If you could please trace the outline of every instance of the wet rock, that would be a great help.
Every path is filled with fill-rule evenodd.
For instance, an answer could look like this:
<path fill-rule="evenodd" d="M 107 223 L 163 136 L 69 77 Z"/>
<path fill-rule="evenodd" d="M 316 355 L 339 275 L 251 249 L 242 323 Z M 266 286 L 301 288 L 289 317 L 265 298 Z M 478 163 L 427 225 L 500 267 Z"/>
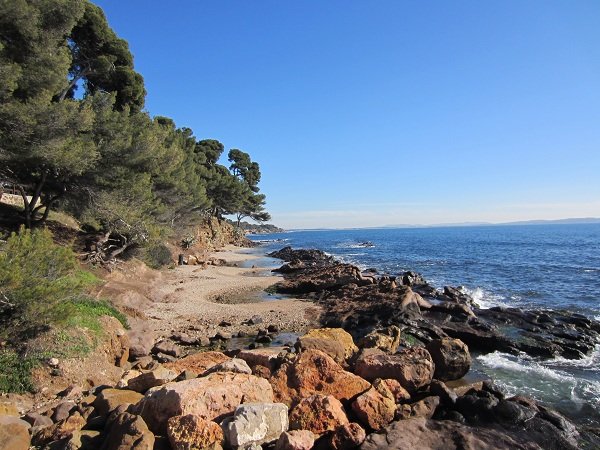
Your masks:
<path fill-rule="evenodd" d="M 440 398 L 441 403 L 448 406 L 453 406 L 456 402 L 457 396 L 456 392 L 446 386 L 446 384 L 441 381 L 437 380 L 433 380 L 431 383 L 429 388 L 432 395 L 437 396 Z"/>
<path fill-rule="evenodd" d="M 226 372 L 217 372 L 204 377 L 178 382 L 172 382 L 162 386 L 150 389 L 136 407 L 136 411 L 140 413 L 148 425 L 150 429 L 158 434 L 165 433 L 166 422 L 169 418 L 178 415 L 193 414 L 209 420 L 218 420 L 234 412 L 235 408 L 243 402 L 273 402 L 273 391 L 268 381 L 251 375 Z"/>
<path fill-rule="evenodd" d="M 355 354 L 358 350 L 351 335 L 341 328 L 321 328 L 319 329 L 313 329 L 304 335 L 298 338 L 298 347 L 300 351 L 312 349 L 322 351 L 332 357 L 338 364 L 343 364 Z"/>
<path fill-rule="evenodd" d="M 275 450 L 312 450 L 315 440 L 315 436 L 310 430 L 291 430 L 281 434 L 275 446 Z"/>
<path fill-rule="evenodd" d="M 444 338 L 432 340 L 426 347 L 435 365 L 434 377 L 439 380 L 444 381 L 454 380 L 462 378 L 469 370 L 471 365 L 471 357 L 468 348 L 460 339 Z"/>
<path fill-rule="evenodd" d="M 273 374 L 269 381 L 273 387 L 277 401 L 280 401 L 289 405 L 314 394 L 331 395 L 340 400 L 346 402 L 367 390 L 371 386 L 368 382 L 358 376 L 346 371 L 328 355 L 318 350 L 307 350 L 296 357 L 293 362 L 285 363 Z"/>
<path fill-rule="evenodd" d="M 156 386 L 160 386 L 174 380 L 177 377 L 176 373 L 164 367 L 161 366 L 153 370 L 139 375 L 127 381 L 127 388 L 140 393 L 144 393 L 149 389 Z"/>
<path fill-rule="evenodd" d="M 394 418 L 396 406 L 392 393 L 387 388 L 385 384 L 380 383 L 377 389 L 374 387 L 357 397 L 352 404 L 352 409 L 356 416 L 363 425 L 374 430 L 379 430 L 391 422 Z"/>
<path fill-rule="evenodd" d="M 154 345 L 152 349 L 152 353 L 156 354 L 160 354 L 160 353 L 168 355 L 173 357 L 178 358 L 182 355 L 183 351 L 181 347 L 173 342 L 168 340 L 162 340 Z"/>
<path fill-rule="evenodd" d="M 29 423 L 16 417 L 7 415 L 0 415 L 0 450 L 28 450 L 30 446 Z"/>
<path fill-rule="evenodd" d="M 376 348 L 388 353 L 395 353 L 398 349 L 401 342 L 401 329 L 398 327 L 393 325 L 380 330 L 375 330 L 360 339 L 359 344 L 360 348 Z"/>
<path fill-rule="evenodd" d="M 124 412 L 116 416 L 116 417 L 111 423 L 105 440 L 101 450 L 128 450 L 132 449 L 141 450 L 153 450 L 155 442 L 155 438 L 148 428 L 145 422 L 140 416 Z"/>
<path fill-rule="evenodd" d="M 97 413 L 102 416 L 106 416 L 120 405 L 136 404 L 144 397 L 139 393 L 131 390 L 119 389 L 112 389 L 108 388 L 101 391 L 94 401 L 93 405 Z"/>
<path fill-rule="evenodd" d="M 398 380 L 402 386 L 410 393 L 414 392 L 430 383 L 433 377 L 434 369 L 434 365 L 429 353 L 425 348 L 419 347 L 411 347 L 393 355 L 388 355 L 376 349 L 365 350 L 357 360 L 355 366 L 355 373 L 367 380 L 373 380 L 377 378 L 387 379 L 389 378 Z"/>
<path fill-rule="evenodd" d="M 340 401 L 330 395 L 324 395 L 316 394 L 301 400 L 290 412 L 289 419 L 290 429 L 295 430 L 308 430 L 316 434 L 321 434 L 328 431 L 332 431 L 341 426 L 349 423 L 347 416 Z"/>
<path fill-rule="evenodd" d="M 328 440 L 329 447 L 333 450 L 349 450 L 354 449 L 363 443 L 366 437 L 366 431 L 358 424 L 353 422 L 339 427 L 331 434 Z"/>
<path fill-rule="evenodd" d="M 334 258 L 326 254 L 320 250 L 309 249 L 309 250 L 302 249 L 294 250 L 289 246 L 287 246 L 278 251 L 270 252 L 268 256 L 290 262 L 295 261 L 317 262 L 328 263 L 334 263 Z"/>
<path fill-rule="evenodd" d="M 276 441 L 282 433 L 288 430 L 288 409 L 286 405 L 279 403 L 248 403 L 237 407 L 233 416 L 224 420 L 221 425 L 223 430 L 226 442 L 235 448 L 240 447 L 244 447 L 250 444 L 254 444 L 259 445 Z"/>
<path fill-rule="evenodd" d="M 185 370 L 190 370 L 196 373 L 203 373 L 211 367 L 224 362 L 231 358 L 220 352 L 209 351 L 207 352 L 201 352 L 193 354 L 164 365 L 167 368 L 177 373 L 181 373 Z"/>
<path fill-rule="evenodd" d="M 423 285 L 427 284 L 424 278 L 419 273 L 410 271 L 406 271 L 401 274 L 400 277 L 402 285 L 408 286 Z"/>
<path fill-rule="evenodd" d="M 205 376 L 211 373 L 220 372 L 228 372 L 237 373 L 252 374 L 252 370 L 244 360 L 239 358 L 233 358 L 229 360 L 211 367 L 201 375 Z"/>
<path fill-rule="evenodd" d="M 173 416 L 167 420 L 167 434 L 172 450 L 192 450 L 209 448 L 216 445 L 220 446 L 224 438 L 221 427 L 216 423 L 192 414 Z"/>
<path fill-rule="evenodd" d="M 219 330 L 215 335 L 213 339 L 216 340 L 224 341 L 229 340 L 232 338 L 232 333 L 223 330 Z"/>
<path fill-rule="evenodd" d="M 449 286 L 444 286 L 443 294 L 449 301 L 465 305 L 472 306 L 477 306 L 472 297 L 466 293 L 460 288 L 457 288 Z"/>
<path fill-rule="evenodd" d="M 199 344 L 198 343 L 198 339 L 194 337 L 188 335 L 184 333 L 174 333 L 170 338 L 182 345 L 190 346 Z"/>

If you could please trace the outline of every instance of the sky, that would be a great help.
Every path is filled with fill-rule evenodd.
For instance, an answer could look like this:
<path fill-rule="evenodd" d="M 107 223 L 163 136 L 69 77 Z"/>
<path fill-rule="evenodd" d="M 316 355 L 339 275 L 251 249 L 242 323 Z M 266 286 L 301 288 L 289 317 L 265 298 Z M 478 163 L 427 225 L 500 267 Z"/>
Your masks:
<path fill-rule="evenodd" d="M 235 147 L 249 153 L 262 169 L 261 192 L 265 193 L 273 224 L 288 228 L 361 227 L 389 225 L 600 217 L 600 2 L 536 0 L 471 1 L 363 0 L 260 0 L 218 1 L 98 0 L 116 34 L 127 40 L 147 89 L 146 110 L 152 115 L 171 116 L 179 127 L 190 127 L 198 139 L 219 139 L 227 150 Z"/>

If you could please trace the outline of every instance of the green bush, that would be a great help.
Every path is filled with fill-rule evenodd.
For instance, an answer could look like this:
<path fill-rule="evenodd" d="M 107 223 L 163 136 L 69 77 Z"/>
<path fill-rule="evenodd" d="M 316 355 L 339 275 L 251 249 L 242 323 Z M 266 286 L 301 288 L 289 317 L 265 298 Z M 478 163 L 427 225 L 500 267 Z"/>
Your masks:
<path fill-rule="evenodd" d="M 51 233 L 47 230 L 22 230 L 18 233 L 13 233 L 0 249 L 0 324 L 5 334 L 9 333 L 13 339 L 16 334 L 28 335 L 34 334 L 61 318 L 61 310 L 59 306 L 66 302 L 81 297 L 91 285 L 99 281 L 94 275 L 79 268 L 75 255 L 70 248 L 58 246 L 53 242 Z"/>
<path fill-rule="evenodd" d="M 11 350 L 5 349 L 0 351 L 0 392 L 7 393 L 20 393 L 31 392 L 34 387 L 31 377 L 31 371 L 38 362 L 35 358 L 24 358 Z"/>
<path fill-rule="evenodd" d="M 173 262 L 170 250 L 167 246 L 161 243 L 150 245 L 146 250 L 146 261 L 149 266 L 153 268 L 158 269 L 165 266 L 170 264 Z"/>

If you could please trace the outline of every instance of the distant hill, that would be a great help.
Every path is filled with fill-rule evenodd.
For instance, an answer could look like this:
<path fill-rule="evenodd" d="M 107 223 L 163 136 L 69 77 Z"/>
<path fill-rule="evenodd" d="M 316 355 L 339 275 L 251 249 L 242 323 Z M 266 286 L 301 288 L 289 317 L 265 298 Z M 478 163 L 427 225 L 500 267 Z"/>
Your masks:
<path fill-rule="evenodd" d="M 251 224 L 247 222 L 241 222 L 240 226 L 246 233 L 251 234 L 263 234 L 278 233 L 286 231 L 285 230 L 274 225 L 270 224 Z"/>
<path fill-rule="evenodd" d="M 489 222 L 473 222 L 451 223 L 444 223 L 429 225 L 409 225 L 405 224 L 391 225 L 387 225 L 380 228 L 422 228 L 445 227 L 464 227 L 487 226 L 498 226 L 521 225 L 540 225 L 563 224 L 593 224 L 600 223 L 600 218 L 567 218 L 565 219 L 544 220 L 540 219 L 536 220 L 519 221 L 495 223 Z"/>

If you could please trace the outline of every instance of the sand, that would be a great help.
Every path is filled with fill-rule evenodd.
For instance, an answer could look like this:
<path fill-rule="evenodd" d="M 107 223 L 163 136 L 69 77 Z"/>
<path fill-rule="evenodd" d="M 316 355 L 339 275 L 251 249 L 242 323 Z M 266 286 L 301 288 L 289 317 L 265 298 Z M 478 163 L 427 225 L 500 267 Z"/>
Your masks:
<path fill-rule="evenodd" d="M 154 300 L 144 312 L 149 321 L 148 325 L 159 335 L 167 336 L 175 332 L 185 332 L 189 334 L 211 336 L 220 330 L 235 334 L 240 331 L 251 332 L 274 324 L 281 331 L 301 332 L 316 326 L 315 321 L 320 311 L 319 307 L 311 302 L 291 298 L 273 299 L 263 290 L 281 280 L 280 276 L 273 276 L 270 272 L 270 268 L 260 267 L 252 267 L 252 259 L 258 262 L 262 255 L 250 253 L 248 249 L 229 246 L 221 251 L 212 253 L 212 257 L 225 260 L 227 265 L 202 267 L 193 265 L 180 266 L 162 271 L 160 282 L 154 284 L 151 295 Z M 259 316 L 263 322 L 257 326 L 247 323 L 254 316 Z M 232 325 L 218 326 L 225 321 Z M 245 267 L 236 267 L 245 262 Z"/>

